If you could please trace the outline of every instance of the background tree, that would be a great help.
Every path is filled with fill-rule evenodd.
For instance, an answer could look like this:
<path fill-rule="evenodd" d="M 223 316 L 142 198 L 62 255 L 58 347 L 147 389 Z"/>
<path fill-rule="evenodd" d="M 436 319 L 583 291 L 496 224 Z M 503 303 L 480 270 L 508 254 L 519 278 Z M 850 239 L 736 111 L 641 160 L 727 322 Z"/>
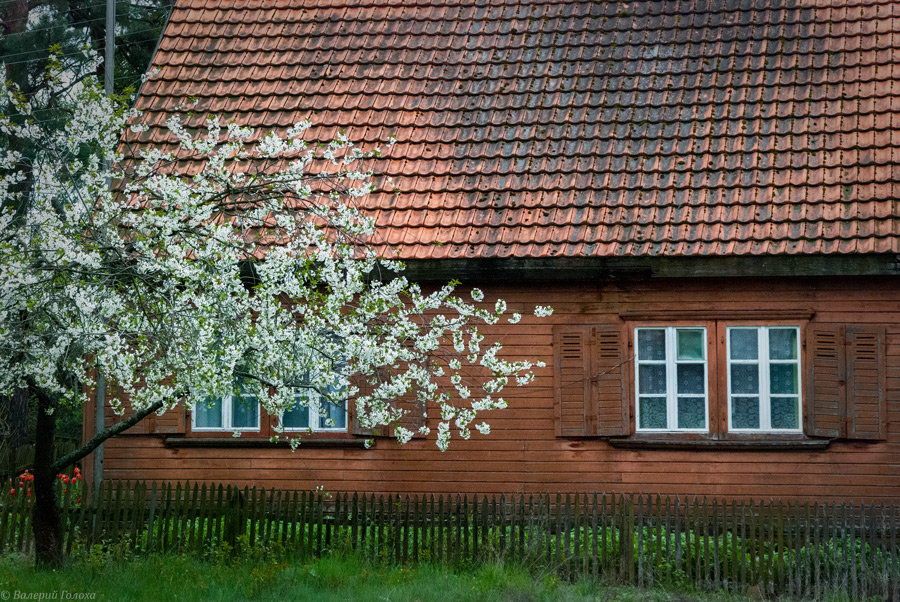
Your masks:
<path fill-rule="evenodd" d="M 30 117 L 52 128 L 60 126 L 60 120 L 65 119 L 65 111 L 57 111 L 54 98 L 46 93 L 47 80 L 45 76 L 52 57 L 58 69 L 74 81 L 92 72 L 102 81 L 105 67 L 102 61 L 90 60 L 84 49 L 89 47 L 99 56 L 103 56 L 106 31 L 106 8 L 103 0 L 6 0 L 0 4 L 0 20 L 2 27 L 0 38 L 0 58 L 6 66 L 6 77 L 32 105 L 33 113 Z M 170 0 L 117 1 L 117 21 L 114 85 L 118 95 L 137 89 L 148 66 L 171 8 Z M 0 397 L 0 456 L 6 463 L 0 467 L 0 473 L 16 473 L 16 451 L 31 442 L 28 424 L 36 419 L 25 390 L 18 390 L 10 395 Z M 5 138 L 4 142 L 23 157 L 17 168 L 25 175 L 24 180 L 10 185 L 21 192 L 32 189 L 32 176 L 29 171 L 34 152 L 26 140 Z M 64 413 L 65 432 L 71 436 L 80 435 L 79 416 Z M 22 202 L 27 202 L 28 194 L 15 195 Z"/>
<path fill-rule="evenodd" d="M 354 199 L 373 191 L 373 177 L 365 163 L 380 151 L 363 152 L 343 137 L 325 146 L 309 148 L 302 138 L 309 125 L 302 121 L 285 132 L 263 134 L 210 116 L 202 132 L 187 131 L 176 117 L 167 123 L 178 144 L 174 155 L 147 147 L 126 158 L 116 154 L 123 126 L 137 117 L 123 100 L 103 95 L 92 72 L 73 84 L 63 63 L 51 60 L 42 85 L 62 119 L 51 124 L 35 119 L 32 103 L 12 85 L 0 91 L 0 134 L 15 142 L 0 148 L 0 395 L 24 389 L 36 403 L 33 523 L 38 564 L 56 566 L 62 561 L 62 529 L 56 490 L 56 474 L 153 412 L 162 412 L 182 402 L 198 411 L 233 392 L 236 383 L 268 413 L 278 417 L 295 407 L 352 400 L 355 416 L 363 427 L 385 426 L 403 444 L 415 434 L 402 426 L 402 401 L 414 397 L 436 417 L 436 446 L 446 450 L 453 432 L 467 439 L 475 429 L 487 435 L 490 426 L 475 421 L 481 412 L 507 406 L 499 394 L 510 381 L 522 386 L 533 380 L 533 362 L 502 360 L 499 343 L 486 344 L 477 324 L 494 324 L 505 316 L 505 302 L 483 308 L 483 294 L 475 289 L 470 302 L 455 295 L 453 282 L 429 293 L 402 277 L 402 264 L 379 257 L 368 244 L 374 233 L 374 220 L 357 211 Z M 86 391 L 95 387 L 100 373 L 111 386 L 106 400 L 119 412 L 129 407 L 133 415 L 105 429 L 80 449 L 57 459 L 53 450 L 58 412 L 89 402 Z M 113 194 L 107 184 L 109 178 L 120 183 Z M 14 149 L 33 148 L 28 158 Z M 536 308 L 536 315 L 549 315 L 549 308 Z"/>
<path fill-rule="evenodd" d="M 40 86 L 53 49 L 54 61 L 62 61 L 63 67 L 80 72 L 82 66 L 89 62 L 82 50 L 86 44 L 99 56 L 103 57 L 106 32 L 106 4 L 104 0 L 6 0 L 0 4 L 0 20 L 3 30 L 0 39 L 0 55 L 7 66 L 7 78 L 14 82 L 27 97 L 32 98 L 35 91 Z M 149 64 L 163 28 L 172 8 L 172 0 L 117 0 L 116 7 L 115 93 L 123 94 L 127 89 L 137 90 Z M 105 66 L 102 62 L 90 61 L 98 77 L 102 82 Z"/>

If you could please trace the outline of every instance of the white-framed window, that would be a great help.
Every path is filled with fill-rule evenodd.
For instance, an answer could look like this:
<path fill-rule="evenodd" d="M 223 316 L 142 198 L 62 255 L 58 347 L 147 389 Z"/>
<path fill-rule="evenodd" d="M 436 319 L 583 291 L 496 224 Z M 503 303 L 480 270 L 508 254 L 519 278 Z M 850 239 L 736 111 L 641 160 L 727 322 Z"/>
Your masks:
<path fill-rule="evenodd" d="M 207 398 L 202 402 L 195 405 L 192 414 L 192 431 L 258 431 L 260 427 L 260 415 L 259 402 L 257 396 L 246 392 L 240 381 L 236 379 L 231 393 L 225 397 Z"/>
<path fill-rule="evenodd" d="M 281 416 L 280 423 L 284 431 L 343 432 L 348 431 L 347 401 L 346 389 L 341 387 L 335 381 L 346 364 L 342 358 L 329 360 L 319 354 L 319 359 L 324 359 L 326 367 L 322 372 L 308 371 L 303 375 L 295 396 L 296 404 Z"/>
<path fill-rule="evenodd" d="M 743 432 L 801 432 L 800 331 L 799 327 L 781 326 L 733 326 L 727 328 L 728 386 L 728 431 Z"/>
<path fill-rule="evenodd" d="M 343 432 L 347 431 L 347 408 L 346 397 L 342 395 L 340 390 L 329 391 L 327 397 L 310 390 L 311 392 L 297 393 L 297 404 L 283 414 L 281 424 L 285 431 L 307 431 L 320 432 L 324 431 Z"/>
<path fill-rule="evenodd" d="M 695 326 L 673 327 L 641 327 L 635 329 L 635 353 L 636 426 L 638 431 L 656 431 L 707 432 L 709 421 L 708 396 L 707 335 L 705 327 Z"/>

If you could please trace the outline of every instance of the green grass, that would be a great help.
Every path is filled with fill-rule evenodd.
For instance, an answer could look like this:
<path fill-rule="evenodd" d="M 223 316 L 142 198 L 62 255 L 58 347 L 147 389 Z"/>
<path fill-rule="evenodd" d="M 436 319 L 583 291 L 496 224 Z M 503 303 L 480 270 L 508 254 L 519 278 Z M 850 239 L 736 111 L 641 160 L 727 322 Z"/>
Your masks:
<path fill-rule="evenodd" d="M 19 556 L 0 558 L 0 597 L 5 590 L 14 601 L 17 592 L 36 594 L 57 592 L 55 599 L 67 599 L 62 592 L 94 594 L 94 600 L 187 600 L 210 601 L 253 600 L 314 600 L 318 602 L 393 601 L 508 601 L 512 602 L 593 600 L 665 602 L 733 602 L 745 598 L 723 594 L 695 594 L 606 586 L 592 581 L 562 582 L 550 574 L 533 574 L 521 568 L 490 564 L 466 570 L 456 570 L 425 564 L 414 567 L 395 567 L 367 563 L 354 557 L 294 561 L 268 558 L 222 559 L 212 562 L 186 556 L 158 555 L 122 559 L 107 553 L 80 556 L 60 571 L 35 571 L 31 559 Z"/>

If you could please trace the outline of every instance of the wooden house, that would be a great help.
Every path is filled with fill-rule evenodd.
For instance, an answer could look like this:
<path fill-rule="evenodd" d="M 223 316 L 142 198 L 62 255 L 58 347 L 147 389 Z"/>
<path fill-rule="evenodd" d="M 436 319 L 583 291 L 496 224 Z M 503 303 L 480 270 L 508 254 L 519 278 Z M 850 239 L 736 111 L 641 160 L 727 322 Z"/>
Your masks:
<path fill-rule="evenodd" d="M 361 145 L 398 140 L 377 171 L 392 176 L 395 188 L 363 200 L 377 220 L 386 249 L 396 250 L 422 282 L 457 278 L 524 313 L 536 304 L 554 306 L 552 318 L 492 328 L 508 355 L 546 358 L 533 385 L 510 392 L 509 409 L 487 416 L 493 433 L 455 441 L 442 454 L 430 436 L 401 446 L 385 437 L 366 450 L 350 416 L 337 416 L 337 427 L 321 428 L 316 416 L 294 417 L 313 431 L 296 452 L 268 443 L 274 419 L 263 415 L 238 425 L 230 412 L 202 417 L 179 410 L 150 420 L 105 444 L 104 478 L 221 481 L 296 489 L 409 492 L 623 491 L 793 498 L 900 498 L 900 230 L 900 1 L 670 0 L 647 2 L 556 0 L 280 0 L 276 2 L 177 0 L 153 62 L 160 73 L 144 85 L 136 105 L 158 126 L 188 98 L 197 121 L 211 112 L 262 128 L 282 128 L 309 116 L 318 140 L 342 130 Z M 161 126 L 133 137 L 139 143 L 171 144 Z"/>

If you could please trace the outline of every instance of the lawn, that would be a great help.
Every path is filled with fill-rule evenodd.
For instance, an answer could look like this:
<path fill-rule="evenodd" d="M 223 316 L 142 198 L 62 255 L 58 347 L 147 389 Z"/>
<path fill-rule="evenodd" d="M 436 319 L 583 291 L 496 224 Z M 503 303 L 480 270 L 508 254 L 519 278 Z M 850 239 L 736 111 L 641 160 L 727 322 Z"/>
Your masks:
<path fill-rule="evenodd" d="M 198 560 L 189 556 L 157 555 L 122 559 L 106 553 L 76 557 L 63 571 L 34 571 L 30 558 L 15 556 L 0 559 L 0 599 L 5 600 L 187 600 L 210 601 L 267 600 L 314 600 L 318 602 L 446 600 L 459 601 L 522 601 L 593 600 L 667 602 L 735 602 L 744 598 L 723 594 L 698 594 L 606 586 L 592 581 L 562 582 L 552 575 L 530 572 L 522 568 L 492 564 L 460 570 L 424 564 L 413 567 L 394 567 L 370 564 L 355 558 L 328 558 L 299 561 L 265 558 Z"/>

